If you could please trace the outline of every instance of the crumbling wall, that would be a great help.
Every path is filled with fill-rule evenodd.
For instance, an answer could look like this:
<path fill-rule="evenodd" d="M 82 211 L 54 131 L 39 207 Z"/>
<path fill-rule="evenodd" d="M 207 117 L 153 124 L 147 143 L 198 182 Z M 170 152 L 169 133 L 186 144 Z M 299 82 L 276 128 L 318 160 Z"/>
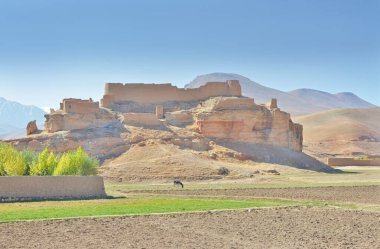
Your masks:
<path fill-rule="evenodd" d="M 178 88 L 169 84 L 152 84 L 132 83 L 128 84 L 114 83 L 107 83 L 105 87 L 105 93 L 101 102 L 102 107 L 109 107 L 111 104 L 119 102 L 130 101 L 140 103 L 162 103 L 170 101 L 179 101 L 183 102 L 208 99 L 206 98 L 217 96 L 234 96 L 241 97 L 241 88 L 239 82 L 235 80 L 230 80 L 225 82 L 209 82 L 205 85 L 198 88 L 190 89 Z"/>
<path fill-rule="evenodd" d="M 91 99 L 87 100 L 77 99 L 69 98 L 71 99 L 64 99 L 61 104 L 61 109 L 63 112 L 70 113 L 79 113 L 83 114 L 88 113 L 94 113 L 99 111 L 99 102 L 95 102 Z"/>

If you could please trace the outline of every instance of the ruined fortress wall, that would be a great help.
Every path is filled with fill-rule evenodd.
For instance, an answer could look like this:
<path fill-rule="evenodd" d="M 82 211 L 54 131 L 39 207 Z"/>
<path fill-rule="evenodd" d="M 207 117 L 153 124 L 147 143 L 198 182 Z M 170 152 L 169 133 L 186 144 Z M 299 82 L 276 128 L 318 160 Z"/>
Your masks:
<path fill-rule="evenodd" d="M 89 100 L 71 99 L 64 99 L 62 103 L 62 109 L 64 112 L 71 113 L 83 113 L 81 114 L 90 113 L 94 113 L 99 111 L 99 102 L 94 102 Z"/>
<path fill-rule="evenodd" d="M 140 83 L 133 84 L 107 83 L 105 87 L 105 93 L 102 102 L 102 106 L 106 107 L 115 102 L 131 101 L 141 103 L 162 103 L 170 101 L 179 101 L 183 102 L 207 99 L 207 98 L 217 96 L 234 96 L 241 97 L 241 88 L 239 82 L 235 80 L 231 80 L 226 82 L 209 82 L 205 85 L 198 88 L 190 89 L 178 88 L 169 84 L 138 84 Z"/>
<path fill-rule="evenodd" d="M 257 106 L 255 103 L 253 98 L 231 98 L 227 99 L 224 99 L 220 101 L 217 101 L 213 107 L 213 110 L 237 110 L 252 109 L 256 107 Z"/>
<path fill-rule="evenodd" d="M 353 158 L 328 158 L 327 160 L 327 164 L 330 166 L 380 166 L 380 160 L 356 160 Z"/>
<path fill-rule="evenodd" d="M 6 177 L 0 177 L 0 198 L 74 198 L 97 197 L 102 197 L 106 196 L 104 185 L 103 178 L 98 176 L 14 176 L 10 177 L 4 176 Z"/>

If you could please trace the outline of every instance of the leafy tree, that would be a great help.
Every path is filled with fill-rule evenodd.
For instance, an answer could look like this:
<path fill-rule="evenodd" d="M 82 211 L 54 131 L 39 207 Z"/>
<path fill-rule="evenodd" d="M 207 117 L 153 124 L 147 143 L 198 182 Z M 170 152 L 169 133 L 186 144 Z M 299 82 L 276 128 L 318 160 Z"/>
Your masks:
<path fill-rule="evenodd" d="M 26 150 L 24 151 L 21 152 L 21 153 L 25 160 L 26 166 L 26 170 L 25 175 L 30 175 L 30 170 L 34 162 L 37 160 L 38 154 L 32 151 Z"/>
<path fill-rule="evenodd" d="M 27 169 L 25 160 L 21 153 L 14 149 L 12 145 L 4 143 L 0 143 L 0 176 L 10 176 L 25 175 Z"/>
<path fill-rule="evenodd" d="M 27 168 L 26 164 L 25 159 L 22 155 L 22 154 L 15 150 L 12 150 L 7 161 L 6 160 L 5 167 L 4 166 L 7 175 L 10 176 L 21 176 L 25 175 Z"/>
<path fill-rule="evenodd" d="M 61 158 L 56 169 L 53 174 L 54 175 L 96 175 L 99 163 L 96 159 L 89 157 L 87 153 L 80 146 L 75 152 L 69 152 L 64 154 Z"/>
<path fill-rule="evenodd" d="M 59 162 L 59 157 L 55 155 L 46 148 L 38 155 L 38 156 L 36 160 L 32 163 L 30 170 L 30 174 L 32 175 L 41 176 L 52 175 Z"/>
<path fill-rule="evenodd" d="M 0 143 L 0 176 L 5 176 L 6 174 L 5 168 L 5 164 L 8 159 L 9 151 L 11 147 L 9 144 L 4 143 Z"/>

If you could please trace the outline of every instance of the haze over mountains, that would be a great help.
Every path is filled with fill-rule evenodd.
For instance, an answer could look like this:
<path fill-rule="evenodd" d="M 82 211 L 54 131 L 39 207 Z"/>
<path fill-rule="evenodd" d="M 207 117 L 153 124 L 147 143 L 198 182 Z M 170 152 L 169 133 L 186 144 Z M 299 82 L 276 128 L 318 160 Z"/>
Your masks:
<path fill-rule="evenodd" d="M 245 96 L 254 98 L 256 103 L 260 104 L 267 103 L 272 98 L 277 98 L 279 104 L 279 108 L 295 116 L 308 114 L 331 109 L 344 108 L 368 108 L 376 106 L 360 98 L 354 94 L 349 92 L 345 92 L 334 94 L 311 89 L 298 89 L 293 91 L 287 92 L 282 91 L 264 86 L 241 75 L 229 73 L 212 73 L 198 76 L 184 87 L 191 88 L 195 88 L 205 84 L 206 82 L 215 81 L 224 81 L 234 79 L 239 80 L 242 88 L 243 95 Z"/>
<path fill-rule="evenodd" d="M 25 136 L 25 128 L 28 122 L 33 120 L 37 120 L 37 123 L 44 123 L 44 116 L 45 112 L 41 109 L 35 106 L 22 105 L 20 103 L 4 99 L 5 98 L 0 97 L 0 138 L 12 138 L 21 136 Z"/>

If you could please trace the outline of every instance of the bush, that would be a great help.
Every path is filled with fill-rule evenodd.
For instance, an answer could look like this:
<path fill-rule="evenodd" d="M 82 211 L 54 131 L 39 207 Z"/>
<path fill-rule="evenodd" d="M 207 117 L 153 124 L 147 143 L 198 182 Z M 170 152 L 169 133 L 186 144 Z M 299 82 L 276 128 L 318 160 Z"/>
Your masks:
<path fill-rule="evenodd" d="M 217 170 L 218 175 L 229 175 L 230 173 L 229 169 L 225 167 L 222 167 L 218 168 L 218 172 Z"/>
<path fill-rule="evenodd" d="M 95 159 L 88 156 L 84 150 L 80 147 L 74 152 L 70 152 L 63 154 L 56 168 L 53 173 L 53 175 L 80 175 L 84 176 L 85 175 L 96 175 L 98 166 L 99 166 L 99 162 Z"/>

